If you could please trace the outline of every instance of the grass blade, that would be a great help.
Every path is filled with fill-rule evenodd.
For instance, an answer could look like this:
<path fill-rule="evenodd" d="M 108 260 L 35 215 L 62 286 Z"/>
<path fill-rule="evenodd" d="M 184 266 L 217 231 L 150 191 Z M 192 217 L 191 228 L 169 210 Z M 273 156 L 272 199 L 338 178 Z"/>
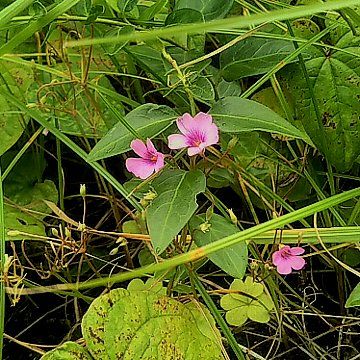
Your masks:
<path fill-rule="evenodd" d="M 56 19 L 60 15 L 67 11 L 72 7 L 77 4 L 80 0 L 64 0 L 49 11 L 43 16 L 32 22 L 24 28 L 8 42 L 0 47 L 0 56 L 11 52 L 15 48 L 29 38 L 36 32 L 40 30 L 47 25 Z"/>
<path fill-rule="evenodd" d="M 2 10 L 0 12 L 0 23 L 2 27 L 3 27 L 12 20 L 12 18 L 16 16 L 33 3 L 34 0 L 17 0 Z"/>
<path fill-rule="evenodd" d="M 333 196 L 287 214 L 252 227 L 240 232 L 216 241 L 208 245 L 174 257 L 159 263 L 141 267 L 138 269 L 114 275 L 107 278 L 102 278 L 90 280 L 86 282 L 78 283 L 60 284 L 48 286 L 41 286 L 23 290 L 22 294 L 33 294 L 51 292 L 56 292 L 60 290 L 77 290 L 93 288 L 121 282 L 156 272 L 171 269 L 177 266 L 200 259 L 210 254 L 243 241 L 251 239 L 268 231 L 280 228 L 286 225 L 325 210 L 332 206 L 335 206 L 341 203 L 354 198 L 360 196 L 360 187 Z M 13 289 L 10 288 L 6 290 L 11 293 Z"/>

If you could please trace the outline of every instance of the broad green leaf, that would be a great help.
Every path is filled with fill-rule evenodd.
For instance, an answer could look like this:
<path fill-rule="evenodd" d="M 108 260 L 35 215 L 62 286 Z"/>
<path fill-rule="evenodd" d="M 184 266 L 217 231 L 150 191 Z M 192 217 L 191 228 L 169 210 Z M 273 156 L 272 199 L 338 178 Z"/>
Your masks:
<path fill-rule="evenodd" d="M 185 305 L 171 298 L 146 291 L 129 291 L 122 289 L 117 289 L 94 300 L 84 317 L 82 323 L 83 334 L 90 352 L 95 360 L 144 360 L 197 359 L 203 358 L 217 360 L 223 359 L 219 342 L 218 333 L 209 327 L 215 323 L 208 311 L 205 321 L 199 320 L 204 317 L 203 308 L 191 305 Z"/>
<path fill-rule="evenodd" d="M 271 133 L 277 133 L 283 135 L 307 140 L 307 136 L 282 117 L 267 107 L 254 101 L 237 97 L 227 97 L 215 103 L 210 112 L 221 131 L 225 133 L 237 133 L 253 131 L 263 131 Z"/>
<path fill-rule="evenodd" d="M 346 302 L 345 307 L 348 308 L 358 306 L 360 306 L 360 283 L 357 284 L 357 285 L 352 291 Z"/>
<path fill-rule="evenodd" d="M 214 214 L 208 222 L 210 226 L 207 231 L 203 231 L 199 228 L 201 224 L 205 223 L 206 219 L 205 215 L 196 216 L 191 219 L 190 226 L 193 238 L 197 246 L 202 247 L 226 236 L 228 236 L 238 232 L 239 230 L 236 226 L 220 215 Z M 210 260 L 228 274 L 236 278 L 242 278 L 245 273 L 248 261 L 248 254 L 246 242 L 242 242 L 236 245 L 221 250 L 208 256 Z"/>
<path fill-rule="evenodd" d="M 186 224 L 197 209 L 196 196 L 201 192 L 205 191 L 206 181 L 204 174 L 198 170 L 190 172 L 179 170 L 164 171 L 153 183 L 153 187 L 158 195 L 147 209 L 147 223 L 151 240 L 154 247 L 157 253 L 161 254 Z"/>
<path fill-rule="evenodd" d="M 18 207 L 5 204 L 4 207 L 5 224 L 6 234 L 6 240 L 10 241 L 17 240 L 32 239 L 31 235 L 46 236 L 44 224 L 37 218 L 18 208 Z"/>
<path fill-rule="evenodd" d="M 125 117 L 126 122 L 136 131 L 139 137 L 145 138 L 151 138 L 158 135 L 169 126 L 178 117 L 174 110 L 164 105 L 158 105 L 148 103 L 140 106 L 129 113 Z M 94 161 L 123 153 L 129 150 L 131 142 L 135 137 L 123 123 L 119 122 L 99 141 L 89 154 L 88 161 Z"/>
<path fill-rule="evenodd" d="M 224 0 L 220 1 L 216 0 L 177 0 L 175 6 L 175 10 L 184 9 L 191 9 L 199 11 L 203 17 L 206 21 L 224 17 L 230 10 L 233 4 L 234 0 Z"/>
<path fill-rule="evenodd" d="M 294 65 L 287 68 L 282 75 L 295 110 L 297 118 L 301 120 L 306 131 L 315 145 L 338 171 L 345 171 L 349 170 L 360 153 L 360 122 L 359 118 L 360 108 L 360 60 L 358 56 L 360 52 L 360 36 L 355 37 L 349 32 L 342 36 L 335 46 L 356 55 L 356 56 L 340 51 L 328 50 L 321 55 L 306 62 L 306 68 L 311 81 L 316 102 L 318 107 L 320 119 L 318 120 L 310 93 L 300 66 Z"/>
<path fill-rule="evenodd" d="M 93 359 L 84 347 L 74 342 L 65 342 L 65 343 L 51 351 L 42 356 L 40 360 L 93 360 Z"/>
<path fill-rule="evenodd" d="M 246 77 L 265 73 L 271 69 L 277 64 L 294 51 L 294 46 L 292 42 L 286 40 L 258 38 L 251 37 L 244 40 L 224 51 L 220 57 L 220 66 L 225 80 L 230 81 Z"/>
<path fill-rule="evenodd" d="M 14 111 L 13 107 L 9 105 L 6 99 L 0 95 L 0 132 L 1 136 L 0 147 L 0 156 L 3 154 L 14 145 L 23 133 L 29 119 L 23 116 L 18 111 Z M 13 94 L 20 98 L 24 97 L 30 87 L 35 82 L 27 69 L 22 67 L 15 67 L 6 62 L 1 62 L 0 67 L 1 76 L 0 79 L 0 87 L 8 90 Z"/>

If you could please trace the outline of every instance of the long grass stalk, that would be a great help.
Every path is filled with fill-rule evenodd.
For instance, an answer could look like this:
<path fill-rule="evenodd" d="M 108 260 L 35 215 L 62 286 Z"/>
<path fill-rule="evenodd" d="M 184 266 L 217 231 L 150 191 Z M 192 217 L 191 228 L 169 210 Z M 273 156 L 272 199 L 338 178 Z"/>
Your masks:
<path fill-rule="evenodd" d="M 140 41 L 151 40 L 160 37 L 167 37 L 176 34 L 191 34 L 202 33 L 216 30 L 220 30 L 251 27 L 266 23 L 304 17 L 315 14 L 332 10 L 336 10 L 352 6 L 359 5 L 359 0 L 334 0 L 323 3 L 319 3 L 303 6 L 298 6 L 287 9 L 276 10 L 264 13 L 247 16 L 239 16 L 205 22 L 174 26 L 167 27 L 148 31 L 139 31 L 125 35 L 72 41 L 67 42 L 68 47 L 102 44 L 120 43 L 128 41 Z"/>

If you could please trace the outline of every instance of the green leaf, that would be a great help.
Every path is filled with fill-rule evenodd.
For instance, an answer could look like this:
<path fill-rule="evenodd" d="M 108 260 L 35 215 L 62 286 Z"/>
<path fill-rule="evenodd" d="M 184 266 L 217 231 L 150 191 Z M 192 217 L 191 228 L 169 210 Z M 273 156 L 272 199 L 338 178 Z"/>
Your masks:
<path fill-rule="evenodd" d="M 23 211 L 16 207 L 12 206 L 8 204 L 5 204 L 4 207 L 6 238 L 7 241 L 17 240 L 32 239 L 32 235 L 46 236 L 45 228 L 42 222 L 37 218 Z M 19 233 L 20 231 L 29 235 Z"/>
<path fill-rule="evenodd" d="M 193 238 L 197 246 L 201 247 L 220 239 L 238 232 L 239 230 L 236 226 L 220 215 L 214 214 L 208 222 L 210 226 L 206 232 L 204 232 L 198 227 L 205 222 L 206 217 L 204 213 L 203 215 L 193 217 L 190 222 L 190 230 L 191 228 Z M 242 242 L 235 245 L 221 250 L 213 254 L 209 254 L 209 259 L 224 271 L 234 277 L 242 278 L 245 273 L 248 261 L 248 254 L 246 242 Z"/>
<path fill-rule="evenodd" d="M 274 304 L 270 296 L 265 291 L 264 284 L 255 282 L 251 276 L 249 276 L 243 281 L 235 278 L 230 287 L 231 292 L 223 296 L 220 301 L 220 304 L 223 309 L 227 311 L 225 316 L 226 320 L 230 325 L 239 326 L 243 325 L 248 319 L 262 323 L 267 323 L 270 319 L 270 311 L 274 308 Z M 238 294 L 234 292 L 238 290 Z"/>
<path fill-rule="evenodd" d="M 125 117 L 126 122 L 138 133 L 139 137 L 145 138 L 151 138 L 158 135 L 169 126 L 178 117 L 174 110 L 164 105 L 158 105 L 148 103 L 140 106 L 129 113 Z M 90 161 L 96 161 L 105 158 L 123 153 L 130 149 L 130 143 L 135 137 L 123 123 L 119 122 L 99 141 L 89 154 L 88 159 Z"/>
<path fill-rule="evenodd" d="M 74 342 L 65 342 L 65 343 L 53 350 L 49 352 L 42 356 L 40 360 L 92 360 L 92 358 L 88 352 L 80 345 Z"/>
<path fill-rule="evenodd" d="M 358 306 L 360 306 L 360 283 L 357 284 L 357 285 L 352 291 L 346 302 L 345 307 L 348 308 Z"/>
<path fill-rule="evenodd" d="M 199 170 L 187 172 L 180 170 L 169 170 L 162 173 L 153 183 L 153 187 L 158 195 L 147 209 L 147 222 L 152 243 L 157 253 L 162 253 L 175 237 L 187 223 L 197 208 L 196 197 L 201 192 L 205 191 L 206 181 L 204 174 Z"/>
<path fill-rule="evenodd" d="M 320 120 L 318 121 L 309 90 L 300 67 L 296 65 L 289 66 L 282 75 L 288 89 L 297 117 L 301 120 L 306 131 L 316 146 L 336 169 L 341 172 L 349 170 L 360 153 L 360 122 L 359 118 L 360 108 L 360 61 L 359 57 L 360 51 L 360 36 L 354 37 L 350 31 L 342 36 L 335 46 L 354 55 L 342 51 L 328 50 L 319 56 L 310 60 L 305 63 L 308 74 L 310 78 L 316 103 L 318 107 Z"/>
<path fill-rule="evenodd" d="M 201 306 L 185 305 L 171 298 L 146 291 L 129 291 L 122 289 L 117 289 L 94 300 L 84 317 L 82 323 L 83 334 L 90 352 L 95 360 L 111 360 L 115 359 L 134 360 L 192 359 L 206 358 L 216 360 L 223 359 L 217 333 L 211 330 L 211 325 L 215 323 L 209 312 L 204 313 L 206 317 L 203 321 L 204 312 Z"/>
<path fill-rule="evenodd" d="M 262 74 L 267 72 L 295 50 L 292 42 L 286 40 L 276 39 L 268 39 L 251 37 L 240 42 L 223 52 L 220 57 L 220 64 L 223 75 L 226 81 L 231 81 L 245 77 Z"/>
<path fill-rule="evenodd" d="M 203 17 L 205 21 L 212 20 L 218 18 L 223 18 L 230 10 L 233 4 L 234 0 L 224 0 L 220 1 L 216 0 L 177 0 L 175 6 L 175 10 L 184 9 L 191 9 L 199 11 Z"/>
<path fill-rule="evenodd" d="M 258 130 L 273 133 L 277 133 L 283 135 L 307 140 L 307 136 L 282 117 L 267 107 L 254 101 L 237 97 L 227 97 L 215 103 L 210 112 L 221 131 L 227 133 L 238 133 Z"/>
<path fill-rule="evenodd" d="M 159 295 L 163 295 L 165 296 L 167 291 L 166 287 L 163 287 L 162 282 L 161 280 L 154 278 L 148 278 L 145 284 L 141 279 L 137 278 L 135 279 L 134 279 L 128 284 L 127 289 L 129 291 L 148 291 Z"/>
<path fill-rule="evenodd" d="M 137 4 L 138 2 L 138 0 L 117 0 L 117 6 L 122 13 L 129 12 L 133 10 Z"/>

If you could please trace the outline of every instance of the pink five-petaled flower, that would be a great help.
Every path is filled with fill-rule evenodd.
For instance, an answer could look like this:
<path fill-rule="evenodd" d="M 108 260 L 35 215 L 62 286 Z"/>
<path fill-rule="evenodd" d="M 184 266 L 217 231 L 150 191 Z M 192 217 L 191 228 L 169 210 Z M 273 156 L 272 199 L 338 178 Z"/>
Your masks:
<path fill-rule="evenodd" d="M 294 270 L 301 270 L 305 265 L 305 261 L 300 255 L 306 251 L 300 247 L 295 247 L 291 248 L 290 246 L 286 245 L 273 253 L 272 258 L 273 263 L 277 268 L 278 273 L 284 275 L 290 274 Z"/>
<path fill-rule="evenodd" d="M 147 178 L 155 172 L 157 172 L 164 167 L 164 154 L 157 151 L 150 139 L 147 139 L 146 144 L 142 141 L 138 139 L 131 141 L 130 146 L 135 153 L 141 157 L 139 158 L 128 158 L 126 161 L 126 167 L 128 171 L 132 173 L 137 177 L 143 179 Z"/>
<path fill-rule="evenodd" d="M 211 115 L 200 112 L 193 118 L 190 114 L 186 113 L 177 120 L 177 126 L 182 134 L 173 134 L 168 137 L 168 145 L 170 149 L 175 149 L 188 148 L 188 155 L 191 156 L 202 153 L 206 147 L 216 144 L 219 140 L 219 129 L 213 122 Z"/>

